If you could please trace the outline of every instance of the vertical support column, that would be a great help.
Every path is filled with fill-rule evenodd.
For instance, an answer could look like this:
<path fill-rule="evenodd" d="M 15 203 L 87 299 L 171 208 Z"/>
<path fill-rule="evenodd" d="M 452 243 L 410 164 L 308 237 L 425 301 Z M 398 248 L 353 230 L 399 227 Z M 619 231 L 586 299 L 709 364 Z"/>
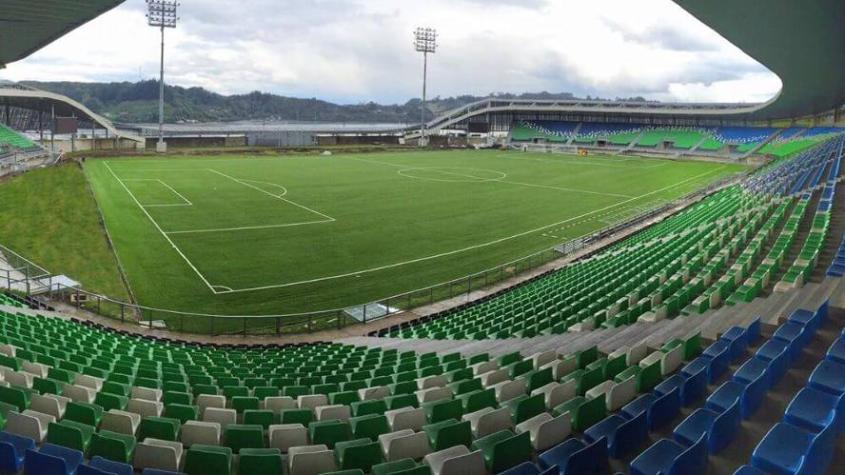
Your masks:
<path fill-rule="evenodd" d="M 51 131 L 50 129 L 51 135 L 51 152 L 55 154 L 55 119 L 56 121 L 55 112 L 55 105 L 51 105 Z"/>

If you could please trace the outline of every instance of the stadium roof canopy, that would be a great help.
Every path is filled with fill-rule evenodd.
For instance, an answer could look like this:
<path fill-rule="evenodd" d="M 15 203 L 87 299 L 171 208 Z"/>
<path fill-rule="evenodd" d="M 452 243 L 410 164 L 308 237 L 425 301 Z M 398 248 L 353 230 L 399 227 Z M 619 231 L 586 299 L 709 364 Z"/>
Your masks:
<path fill-rule="evenodd" d="M 742 113 L 757 119 L 789 118 L 813 115 L 834 109 L 845 102 L 845 3 L 841 0 L 674 0 L 679 5 L 780 77 L 783 85 L 779 94 L 770 101 Z"/>
<path fill-rule="evenodd" d="M 768 102 L 757 104 L 728 104 L 597 101 L 529 101 L 488 99 L 450 111 L 430 122 L 428 127 L 435 130 L 443 129 L 480 115 L 502 113 L 572 113 L 601 116 L 662 117 L 753 121 L 797 118 L 821 114 L 845 104 L 845 22 L 845 0 L 673 0 L 679 5 L 777 75 L 782 81 L 782 90 Z"/>
<path fill-rule="evenodd" d="M 24 58 L 30 55 L 60 37 L 124 2 L 126 0 L 3 0 L 0 6 L 0 67 Z"/>

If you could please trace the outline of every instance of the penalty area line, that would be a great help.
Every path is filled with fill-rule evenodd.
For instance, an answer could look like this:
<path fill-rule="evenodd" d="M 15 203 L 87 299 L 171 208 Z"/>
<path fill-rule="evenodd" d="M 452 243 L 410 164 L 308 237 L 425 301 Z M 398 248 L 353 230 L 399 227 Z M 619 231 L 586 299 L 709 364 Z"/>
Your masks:
<path fill-rule="evenodd" d="M 198 269 L 182 251 L 162 229 L 149 212 L 140 202 L 120 177 L 117 176 L 110 166 L 109 162 L 105 162 L 105 166 L 111 174 L 123 188 L 146 216 L 156 229 L 175 251 L 195 273 L 212 293 L 216 294 L 220 293 L 215 289 Z"/>
<path fill-rule="evenodd" d="M 313 221 L 290 223 L 271 225 L 264 225 L 248 226 L 224 228 L 215 228 L 205 229 L 187 230 L 165 231 L 167 234 L 172 235 L 198 234 L 205 233 L 231 232 L 255 230 L 269 229 L 293 227 L 309 225 L 330 223 L 336 221 L 330 220 L 319 220 L 317 221 Z"/>

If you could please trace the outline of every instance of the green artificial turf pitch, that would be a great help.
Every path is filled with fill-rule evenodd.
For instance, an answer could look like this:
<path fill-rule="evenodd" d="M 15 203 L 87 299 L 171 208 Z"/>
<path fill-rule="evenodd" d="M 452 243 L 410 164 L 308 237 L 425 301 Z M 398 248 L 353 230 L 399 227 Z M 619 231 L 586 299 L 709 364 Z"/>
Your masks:
<path fill-rule="evenodd" d="M 136 297 L 143 305 L 201 313 L 229 315 L 272 315 L 345 307 L 448 281 L 529 255 L 599 229 L 693 191 L 720 178 L 744 170 L 742 165 L 622 157 L 574 156 L 495 151 L 447 151 L 323 156 L 255 157 L 232 156 L 168 159 L 90 159 L 84 167 L 103 213 L 107 227 Z M 205 322 L 182 322 L 187 330 L 204 331 Z"/>

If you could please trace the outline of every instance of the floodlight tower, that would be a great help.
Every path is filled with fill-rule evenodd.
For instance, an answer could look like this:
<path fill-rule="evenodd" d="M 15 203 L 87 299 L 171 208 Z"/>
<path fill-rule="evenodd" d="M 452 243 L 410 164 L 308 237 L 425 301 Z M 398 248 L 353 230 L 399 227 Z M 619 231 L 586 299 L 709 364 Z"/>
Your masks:
<path fill-rule="evenodd" d="M 175 28 L 178 20 L 177 9 L 181 4 L 176 0 L 146 0 L 148 7 L 148 12 L 147 17 L 149 26 L 159 28 L 161 33 L 160 79 L 159 116 L 159 137 L 156 150 L 161 153 L 166 152 L 167 148 L 163 138 L 164 106 L 164 61 L 165 39 L 165 28 Z"/>
<path fill-rule="evenodd" d="M 421 126 L 419 144 L 424 147 L 427 144 L 426 131 L 427 126 L 425 118 L 425 114 L 427 87 L 427 60 L 428 54 L 435 54 L 437 46 L 437 38 L 438 34 L 435 28 L 424 28 L 420 27 L 415 30 L 414 35 L 415 39 L 414 44 L 416 51 L 422 53 L 424 58 L 423 73 L 423 85 L 421 109 Z"/>

